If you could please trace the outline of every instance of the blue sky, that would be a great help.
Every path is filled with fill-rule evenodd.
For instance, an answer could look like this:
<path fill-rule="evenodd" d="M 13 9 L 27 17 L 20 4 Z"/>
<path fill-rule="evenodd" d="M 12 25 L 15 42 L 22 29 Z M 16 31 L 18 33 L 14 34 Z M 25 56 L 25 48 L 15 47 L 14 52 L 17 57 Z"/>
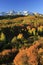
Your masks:
<path fill-rule="evenodd" d="M 6 12 L 11 10 L 20 11 L 26 10 L 32 12 L 38 12 L 43 14 L 43 0 L 0 0 L 0 12 L 4 12 L 2 11 Z"/>

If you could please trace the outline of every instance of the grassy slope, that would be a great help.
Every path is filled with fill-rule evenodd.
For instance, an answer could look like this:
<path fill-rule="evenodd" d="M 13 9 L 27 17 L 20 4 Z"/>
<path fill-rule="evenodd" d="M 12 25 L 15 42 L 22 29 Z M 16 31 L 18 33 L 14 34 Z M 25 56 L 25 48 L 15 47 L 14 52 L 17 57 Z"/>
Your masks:
<path fill-rule="evenodd" d="M 0 38 L 1 42 L 0 42 L 0 46 L 2 44 L 3 46 L 0 49 L 3 49 L 4 47 L 5 51 L 4 50 L 2 52 L 0 52 L 0 64 L 5 63 L 4 65 L 7 65 L 7 63 L 10 63 L 9 65 L 12 65 L 10 62 L 13 61 L 13 58 L 14 60 L 16 59 L 14 59 L 14 55 L 17 53 L 14 53 L 15 52 L 15 48 L 13 44 L 15 44 L 15 42 L 17 43 L 15 46 L 17 46 L 17 44 L 19 44 L 19 43 L 21 44 L 23 42 L 24 45 L 23 45 L 24 47 L 22 47 L 22 45 L 21 46 L 22 48 L 21 48 L 21 50 L 24 49 L 25 46 L 27 47 L 25 44 L 30 43 L 31 42 L 31 40 L 33 41 L 35 41 L 35 40 L 33 40 L 33 39 L 36 39 L 36 37 L 33 35 L 32 39 L 28 37 L 28 39 L 27 38 L 25 39 L 25 36 L 23 37 L 23 40 L 22 40 L 22 34 L 24 34 L 25 35 L 26 34 L 27 37 L 29 33 L 28 33 L 28 31 L 26 30 L 27 32 L 25 33 L 25 30 L 24 30 L 24 33 L 20 34 L 20 32 L 19 31 L 21 31 L 22 30 L 22 28 L 19 30 L 18 28 L 17 31 L 15 31 L 16 29 L 13 30 L 12 29 L 9 29 L 9 27 L 12 27 L 16 25 L 19 26 L 19 25 L 21 26 L 25 24 L 27 24 L 28 25 L 29 24 L 29 25 L 32 25 L 33 22 L 34 22 L 34 27 L 36 25 L 37 28 L 39 28 L 37 27 L 37 24 L 43 25 L 43 18 L 42 17 L 41 18 L 40 17 L 35 17 L 35 16 L 25 16 L 25 17 L 17 17 L 17 18 L 13 18 L 13 19 L 2 19 L 2 20 L 0 20 L 0 30 L 1 28 L 6 28 L 6 29 L 4 29 L 4 33 L 3 33 L 3 29 L 2 29 L 2 35 L 0 34 L 0 35 L 2 38 Z M 43 55 L 39 55 L 43 53 L 43 51 L 42 52 L 40 52 L 40 47 L 43 50 L 42 48 L 43 47 L 43 45 L 39 47 L 38 51 L 39 51 L 39 54 L 37 56 L 40 56 L 38 63 L 39 63 L 40 60 L 41 64 L 38 65 L 41 65 L 42 64 L 43 65 L 43 58 L 41 58 Z M 8 49 L 6 50 L 6 47 L 8 47 L 8 48 L 11 46 L 14 48 L 14 49 L 11 49 L 12 50 Z M 5 41 L 3 41 L 3 36 L 6 36 L 7 38 L 6 39 L 4 37 Z M 16 32 L 19 34 L 15 37 L 15 34 Z M 17 40 L 18 37 L 20 38 L 21 37 L 21 39 L 20 39 L 21 41 Z M 40 40 L 40 42 L 43 44 L 43 40 Z M 34 59 L 34 56 L 31 54 L 32 55 L 32 59 Z M 11 41 L 13 41 L 14 40 L 14 42 L 12 42 L 12 44 L 11 44 Z M 32 41 L 33 45 L 35 44 Z M 18 48 L 16 52 L 18 53 L 17 51 L 18 51 Z M 14 36 L 11 38 L 12 35 Z M 43 31 L 40 32 L 43 33 Z M 4 46 L 3 43 L 5 43 Z M 5 35 L 3 34 L 6 33 Z M 8 29 L 6 27 L 8 27 Z M 6 31 L 6 29 L 8 30 Z M 10 30 L 12 30 L 12 32 Z M 28 33 L 27 35 L 26 33 Z M 8 35 L 6 36 L 6 34 Z M 41 37 L 39 37 L 41 39 Z M 27 41 L 25 42 L 25 40 Z M 35 50 L 35 52 L 37 51 Z M 19 28 L 19 27 L 16 27 Z M 31 46 L 28 46 L 31 47 Z M 13 32 L 15 32 L 13 33 Z M 4 54 L 6 54 L 4 55 Z M 15 57 L 17 57 L 15 56 Z M 35 57 L 37 57 L 35 56 Z M 37 61 L 37 60 L 35 59 Z M 31 26 L 30 26 L 31 27 Z M 33 29 L 34 30 L 34 29 Z M 19 31 L 18 30 L 19 30 Z M 6 32 L 5 31 L 6 31 Z M 17 31 L 18 31 L 18 32 Z M 8 32 L 9 32 L 9 33 Z M 7 34 L 8 33 L 8 34 Z M 25 33 L 25 34 L 24 33 Z M 40 35 L 40 34 L 39 35 Z M 31 36 L 30 36 L 31 37 Z M 38 38 L 38 37 L 37 37 Z M 43 37 L 42 38 L 43 38 Z M 11 39 L 10 39 L 11 38 Z M 30 40 L 29 39 L 30 39 Z M 15 41 L 16 40 L 16 41 Z M 24 41 L 23 41 L 24 40 Z M 10 41 L 10 42 L 9 42 Z M 17 42 L 16 41 L 17 41 Z M 22 42 L 21 42 L 22 41 Z M 30 42 L 29 42 L 30 41 Z M 7 42 L 7 43 L 6 43 Z M 8 44 L 9 43 L 9 44 Z M 25 43 L 25 44 L 24 43 Z M 7 44 L 8 44 L 8 45 Z M 32 44 L 31 44 L 32 45 Z M 32 49 L 32 48 L 31 48 Z M 1 50 L 0 50 L 1 51 Z M 10 51 L 9 50 L 10 50 Z M 30 50 L 31 51 L 31 50 Z M 22 52 L 21 52 L 22 53 Z M 30 53 L 30 52 L 29 52 Z M 37 58 L 38 59 L 38 58 Z M 10 61 L 9 61 L 10 60 Z M 24 60 L 23 60 L 24 61 Z M 27 60 L 28 61 L 28 60 Z M 34 63 L 33 64 L 34 64 Z"/>
<path fill-rule="evenodd" d="M 28 24 L 32 23 L 30 22 L 35 22 L 43 24 L 43 18 L 39 17 L 31 16 L 25 16 L 23 17 L 19 17 L 11 19 L 4 19 L 0 20 L 0 28 L 5 27 L 9 27 L 17 25 Z"/>

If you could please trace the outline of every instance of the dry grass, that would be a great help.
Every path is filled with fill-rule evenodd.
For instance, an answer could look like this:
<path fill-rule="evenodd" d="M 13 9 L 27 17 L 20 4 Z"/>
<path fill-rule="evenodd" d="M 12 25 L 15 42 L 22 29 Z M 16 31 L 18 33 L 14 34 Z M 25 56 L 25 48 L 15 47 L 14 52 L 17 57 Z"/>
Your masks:
<path fill-rule="evenodd" d="M 0 28 L 3 27 L 9 27 L 22 24 L 29 24 L 33 22 L 37 22 L 38 23 L 43 24 L 43 18 L 41 18 L 37 17 L 37 18 L 34 16 L 27 16 L 23 17 L 19 17 L 11 19 L 6 19 L 0 20 L 1 25 L 0 23 Z M 9 25 L 6 23 L 10 22 L 10 24 Z M 12 25 L 11 23 L 12 21 Z"/>

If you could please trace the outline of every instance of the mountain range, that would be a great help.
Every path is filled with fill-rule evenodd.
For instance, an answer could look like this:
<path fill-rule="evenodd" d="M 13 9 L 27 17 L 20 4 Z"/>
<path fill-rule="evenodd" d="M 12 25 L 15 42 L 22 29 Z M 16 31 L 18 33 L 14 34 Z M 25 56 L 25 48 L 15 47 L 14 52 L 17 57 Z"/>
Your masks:
<path fill-rule="evenodd" d="M 38 15 L 43 16 L 43 14 L 42 14 L 35 12 L 31 13 L 33 12 L 25 11 L 25 10 L 22 12 L 17 12 L 13 10 L 12 11 L 6 12 L 0 12 L 0 16 L 11 15 Z"/>

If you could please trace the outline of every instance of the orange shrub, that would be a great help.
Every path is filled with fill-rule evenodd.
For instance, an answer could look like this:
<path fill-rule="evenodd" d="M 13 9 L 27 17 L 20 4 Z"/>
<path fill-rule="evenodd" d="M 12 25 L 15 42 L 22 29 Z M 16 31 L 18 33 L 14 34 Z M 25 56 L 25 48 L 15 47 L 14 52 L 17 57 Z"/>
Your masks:
<path fill-rule="evenodd" d="M 29 47 L 30 48 L 23 49 L 18 53 L 13 62 L 16 64 L 14 65 L 27 65 L 25 64 L 30 65 L 38 65 L 38 46 L 40 46 L 40 45 L 37 41 L 35 45 L 34 43 L 34 45 Z M 38 43 L 38 44 L 37 45 L 37 43 Z"/>

